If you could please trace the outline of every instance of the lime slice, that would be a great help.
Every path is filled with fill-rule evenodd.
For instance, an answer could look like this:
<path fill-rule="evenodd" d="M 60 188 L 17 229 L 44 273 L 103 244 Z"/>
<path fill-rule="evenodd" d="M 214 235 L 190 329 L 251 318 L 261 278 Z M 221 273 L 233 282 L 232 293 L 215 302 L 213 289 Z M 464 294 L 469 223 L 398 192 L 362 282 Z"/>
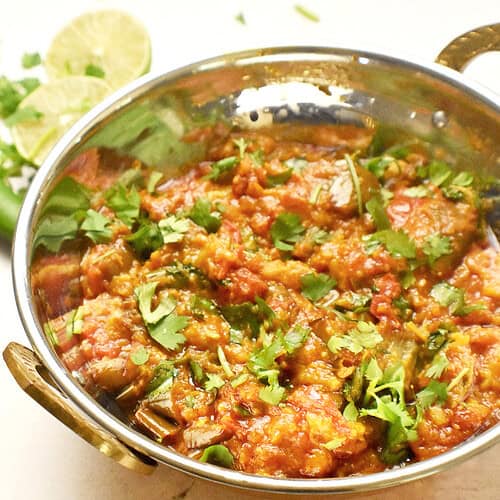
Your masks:
<path fill-rule="evenodd" d="M 99 78 L 80 76 L 75 76 L 54 81 L 40 86 L 22 101 L 19 108 L 31 107 L 43 114 L 41 120 L 21 122 L 11 128 L 13 141 L 21 155 L 37 165 L 41 164 L 55 143 L 78 119 L 95 105 L 104 99 L 112 90 L 106 82 Z"/>
<path fill-rule="evenodd" d="M 102 76 L 114 89 L 118 88 L 142 75 L 149 70 L 151 57 L 151 46 L 149 36 L 143 25 L 134 18 L 123 12 L 112 9 L 86 13 L 74 19 L 57 34 L 53 40 L 45 59 L 45 67 L 50 79 L 57 79 L 74 75 Z"/>

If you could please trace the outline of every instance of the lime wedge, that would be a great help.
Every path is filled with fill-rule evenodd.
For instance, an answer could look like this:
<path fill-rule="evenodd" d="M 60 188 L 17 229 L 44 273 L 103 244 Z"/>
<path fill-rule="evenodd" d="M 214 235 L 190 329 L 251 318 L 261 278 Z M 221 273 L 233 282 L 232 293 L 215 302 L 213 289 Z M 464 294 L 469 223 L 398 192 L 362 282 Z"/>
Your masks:
<path fill-rule="evenodd" d="M 55 143 L 79 118 L 113 91 L 106 82 L 99 78 L 80 76 L 75 76 L 54 81 L 40 86 L 22 101 L 19 108 L 32 107 L 43 115 L 39 120 L 20 122 L 11 128 L 13 141 L 21 155 L 37 165 L 41 164 Z"/>
<path fill-rule="evenodd" d="M 45 59 L 45 68 L 50 79 L 57 79 L 77 75 L 99 76 L 105 79 L 113 89 L 118 88 L 149 71 L 151 56 L 151 45 L 149 36 L 143 25 L 129 14 L 115 10 L 103 10 L 86 13 L 74 19 L 57 34 L 53 40 Z"/>

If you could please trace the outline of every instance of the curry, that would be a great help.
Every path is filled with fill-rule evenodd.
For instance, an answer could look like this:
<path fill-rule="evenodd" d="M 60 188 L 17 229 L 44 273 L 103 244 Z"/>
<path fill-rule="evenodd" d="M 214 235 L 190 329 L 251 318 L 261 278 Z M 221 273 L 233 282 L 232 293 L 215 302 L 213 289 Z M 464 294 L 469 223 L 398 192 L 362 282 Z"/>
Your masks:
<path fill-rule="evenodd" d="M 98 400 L 106 399 L 133 426 L 162 444 L 198 460 L 259 475 L 311 478 L 371 473 L 435 456 L 498 422 L 500 415 L 500 258 L 485 223 L 486 202 L 478 196 L 477 181 L 469 171 L 455 172 L 440 154 L 417 142 L 394 146 L 374 156 L 370 133 L 349 126 L 277 127 L 251 132 L 233 131 L 221 124 L 191 132 L 185 141 L 209 141 L 205 159 L 172 177 L 107 149 L 90 149 L 72 161 L 52 196 L 65 202 L 65 211 L 56 212 L 49 202 L 34 238 L 38 247 L 31 270 L 32 285 L 46 333 L 67 369 Z"/>

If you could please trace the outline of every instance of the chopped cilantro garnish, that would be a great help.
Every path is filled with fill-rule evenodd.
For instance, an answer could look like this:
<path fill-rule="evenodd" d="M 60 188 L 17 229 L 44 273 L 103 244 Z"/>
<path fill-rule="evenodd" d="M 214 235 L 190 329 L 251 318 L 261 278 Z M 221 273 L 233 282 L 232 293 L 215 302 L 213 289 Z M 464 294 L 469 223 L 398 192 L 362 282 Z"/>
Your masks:
<path fill-rule="evenodd" d="M 199 319 L 203 319 L 206 312 L 207 313 L 218 313 L 218 309 L 216 304 L 211 300 L 202 296 L 196 294 L 192 296 L 190 305 L 193 316 Z"/>
<path fill-rule="evenodd" d="M 397 257 L 404 257 L 408 259 L 412 259 L 416 257 L 416 247 L 414 242 L 410 239 L 406 233 L 401 230 L 397 231 L 390 229 L 386 229 L 363 237 L 363 239 L 367 245 L 366 249 L 368 253 L 373 252 L 378 245 L 379 244 L 383 244 L 391 254 Z"/>
<path fill-rule="evenodd" d="M 231 156 L 213 163 L 211 166 L 211 170 L 209 174 L 206 175 L 202 178 L 209 180 L 217 181 L 226 179 L 226 174 L 230 173 L 239 162 L 239 158 L 235 156 Z"/>
<path fill-rule="evenodd" d="M 253 152 L 249 155 L 251 158 L 254 164 L 258 166 L 262 166 L 264 162 L 264 152 L 260 149 Z"/>
<path fill-rule="evenodd" d="M 24 53 L 22 57 L 22 67 L 26 69 L 29 69 L 33 67 L 37 66 L 41 64 L 41 57 L 39 53 L 37 52 L 33 52 L 35 53 Z"/>
<path fill-rule="evenodd" d="M 105 198 L 108 205 L 115 213 L 117 217 L 125 223 L 130 228 L 132 225 L 139 216 L 140 208 L 140 197 L 134 185 L 129 191 L 121 182 L 109 189 L 105 194 Z"/>
<path fill-rule="evenodd" d="M 256 336 L 259 332 L 260 326 L 264 318 L 255 305 L 249 302 L 244 302 L 246 303 L 225 306 L 221 307 L 222 314 L 231 327 L 233 329 L 237 331 L 244 331 L 248 328 L 252 336 Z"/>
<path fill-rule="evenodd" d="M 153 171 L 150 175 L 147 184 L 146 188 L 148 192 L 149 193 L 153 193 L 159 181 L 162 179 L 163 175 L 161 172 L 157 171 Z"/>
<path fill-rule="evenodd" d="M 312 227 L 308 233 L 308 237 L 310 237 L 314 243 L 320 245 L 327 242 L 330 238 L 330 233 L 326 231 L 316 227 Z"/>
<path fill-rule="evenodd" d="M 259 398 L 263 401 L 269 404 L 273 405 L 277 405 L 281 402 L 285 395 L 285 388 L 277 384 L 272 384 L 264 387 L 259 391 Z"/>
<path fill-rule="evenodd" d="M 323 188 L 323 184 L 316 184 L 309 198 L 309 203 L 313 204 L 311 205 L 316 205 L 319 199 L 320 194 Z"/>
<path fill-rule="evenodd" d="M 100 67 L 96 65 L 92 64 L 88 64 L 85 68 L 84 73 L 87 76 L 95 77 L 100 78 L 104 78 L 105 74 L 104 70 Z"/>
<path fill-rule="evenodd" d="M 274 187 L 285 184 L 290 178 L 293 172 L 293 168 L 288 168 L 288 169 L 278 174 L 274 175 L 269 175 L 267 176 L 266 185 L 268 187 Z"/>
<path fill-rule="evenodd" d="M 283 251 L 289 251 L 293 250 L 294 244 L 300 240 L 306 229 L 302 224 L 299 216 L 293 213 L 281 213 L 276 219 L 272 225 L 270 231 L 273 242 L 276 248 Z"/>
<path fill-rule="evenodd" d="M 427 340 L 426 345 L 427 350 L 433 352 L 438 352 L 441 348 L 445 346 L 448 340 L 448 330 L 444 328 L 438 328 L 437 330 L 432 332 L 429 336 Z"/>
<path fill-rule="evenodd" d="M 294 7 L 296 11 L 297 12 L 308 20 L 316 23 L 320 21 L 319 16 L 314 13 L 300 4 L 296 4 Z"/>
<path fill-rule="evenodd" d="M 201 198 L 198 198 L 188 215 L 189 218 L 198 225 L 206 229 L 210 233 L 217 232 L 221 224 L 221 217 L 220 213 L 216 211 L 214 212 L 211 211 L 211 204 L 209 200 Z"/>
<path fill-rule="evenodd" d="M 425 373 L 426 376 L 432 378 L 440 378 L 440 377 L 449 364 L 448 360 L 446 356 L 443 352 L 439 352 L 439 353 L 435 355 L 430 366 L 428 368 Z"/>
<path fill-rule="evenodd" d="M 379 197 L 374 196 L 366 202 L 365 206 L 368 212 L 372 218 L 378 230 L 383 230 L 390 229 L 391 225 L 385 210 L 383 202 Z"/>
<path fill-rule="evenodd" d="M 285 335 L 282 339 L 282 343 L 285 350 L 288 354 L 291 354 L 301 346 L 303 345 L 306 339 L 310 332 L 310 330 L 300 325 L 294 325 Z"/>
<path fill-rule="evenodd" d="M 227 468 L 229 468 L 233 465 L 234 459 L 232 455 L 228 449 L 224 445 L 216 444 L 217 445 L 212 445 L 206 448 L 200 458 L 200 462 L 205 462 Z"/>
<path fill-rule="evenodd" d="M 141 314 L 145 322 L 150 324 L 157 323 L 162 318 L 172 313 L 175 308 L 175 300 L 167 296 L 164 296 L 154 311 L 151 310 L 151 304 L 158 282 L 150 282 L 145 284 L 138 286 L 134 291 Z"/>
<path fill-rule="evenodd" d="M 356 421 L 359 415 L 358 409 L 357 409 L 355 404 L 351 401 L 346 406 L 343 411 L 343 415 L 346 420 L 351 421 Z"/>
<path fill-rule="evenodd" d="M 83 327 L 83 310 L 81 306 L 72 311 L 68 318 L 66 325 L 66 333 L 68 338 L 71 338 L 75 334 L 81 334 Z"/>
<path fill-rule="evenodd" d="M 147 256 L 153 251 L 161 247 L 163 243 L 163 238 L 160 229 L 156 223 L 146 218 L 141 218 L 139 221 L 139 225 L 136 231 L 125 238 L 134 248 L 137 253 L 141 256 Z"/>
<path fill-rule="evenodd" d="M 303 295 L 311 301 L 315 302 L 327 295 L 336 285 L 336 280 L 330 277 L 329 275 L 321 273 L 309 273 L 301 277 L 301 291 Z"/>
<path fill-rule="evenodd" d="M 112 230 L 108 227 L 111 222 L 109 218 L 90 208 L 86 213 L 86 217 L 82 223 L 81 230 L 85 232 L 85 235 L 95 243 L 101 243 L 108 242 L 112 236 Z"/>
<path fill-rule="evenodd" d="M 240 159 L 243 158 L 244 155 L 248 146 L 248 144 L 245 139 L 241 137 L 242 138 L 234 139 L 233 138 L 233 142 L 237 147 L 239 151 L 239 155 Z"/>
<path fill-rule="evenodd" d="M 412 187 L 411 187 L 404 190 L 403 193 L 405 196 L 415 198 L 422 198 L 430 196 L 433 193 L 424 185 L 420 185 Z"/>
<path fill-rule="evenodd" d="M 173 361 L 169 360 L 162 360 L 155 368 L 153 373 L 153 377 L 146 388 L 146 391 L 150 396 L 152 392 L 162 388 L 166 384 L 168 385 L 169 381 L 171 382 L 176 375 L 177 371 L 174 366 Z"/>
<path fill-rule="evenodd" d="M 239 12 L 235 17 L 235 20 L 241 24 L 244 25 L 246 24 L 246 21 L 243 12 Z"/>
<path fill-rule="evenodd" d="M 233 387 L 237 387 L 240 385 L 241 385 L 249 379 L 249 375 L 246 373 L 242 373 L 239 375 L 231 381 L 231 386 Z"/>
<path fill-rule="evenodd" d="M 189 367 L 191 371 L 192 377 L 195 382 L 200 385 L 206 380 L 206 376 L 201 366 L 195 361 L 190 359 L 189 363 Z"/>
<path fill-rule="evenodd" d="M 208 391 L 215 390 L 221 388 L 225 383 L 225 381 L 218 375 L 216 374 L 206 373 L 207 379 L 204 385 L 205 390 Z"/>
<path fill-rule="evenodd" d="M 439 304 L 448 308 L 450 313 L 455 315 L 462 316 L 474 311 L 487 309 L 483 304 L 465 305 L 465 292 L 463 289 L 455 287 L 446 282 L 442 282 L 433 286 L 430 293 L 431 297 L 435 299 Z"/>
<path fill-rule="evenodd" d="M 37 121 L 43 118 L 43 113 L 42 113 L 31 106 L 27 106 L 23 108 L 19 108 L 11 114 L 3 121 L 7 127 L 12 127 L 20 123 Z"/>
<path fill-rule="evenodd" d="M 451 182 L 451 185 L 461 186 L 462 187 L 466 187 L 470 186 L 474 182 L 474 178 L 472 174 L 468 172 L 464 171 L 463 171 L 453 178 Z"/>
<path fill-rule="evenodd" d="M 143 319 L 152 338 L 167 349 L 174 349 L 185 341 L 185 337 L 178 332 L 188 325 L 188 318 L 185 316 L 179 316 L 174 312 L 176 304 L 175 300 L 169 297 L 163 297 L 154 311 L 151 310 L 151 302 L 157 286 L 158 282 L 151 282 L 137 287 L 134 292 Z"/>
<path fill-rule="evenodd" d="M 357 202 L 357 206 L 359 215 L 363 215 L 363 202 L 360 182 L 358 174 L 353 160 L 350 155 L 346 154 L 345 153 L 344 157 L 350 173 L 356 196 Z"/>
<path fill-rule="evenodd" d="M 355 329 L 344 335 L 340 336 L 331 336 L 328 342 L 328 347 L 332 353 L 336 353 L 341 349 L 347 349 L 356 354 L 360 353 L 365 349 L 374 349 L 383 339 L 379 333 L 375 325 L 371 322 L 359 321 Z"/>
<path fill-rule="evenodd" d="M 183 239 L 184 235 L 189 229 L 189 220 L 177 217 L 173 215 L 159 221 L 158 226 L 159 227 L 163 237 L 163 241 L 165 244 L 177 242 L 181 241 Z"/>
<path fill-rule="evenodd" d="M 433 234 L 427 238 L 424 244 L 423 249 L 424 254 L 428 256 L 429 263 L 431 266 L 441 257 L 452 253 L 451 241 L 449 237 L 438 234 Z"/>
<path fill-rule="evenodd" d="M 232 372 L 231 367 L 226 358 L 224 351 L 221 346 L 217 346 L 217 353 L 219 361 L 224 372 L 228 377 L 233 377 L 234 373 Z"/>
<path fill-rule="evenodd" d="M 364 168 L 365 168 L 371 172 L 378 178 L 382 178 L 388 165 L 389 165 L 395 161 L 394 157 L 381 156 L 379 157 L 374 157 L 370 159 L 364 164 Z"/>
<path fill-rule="evenodd" d="M 140 346 L 138 349 L 131 353 L 130 358 L 131 360 L 135 365 L 140 366 L 144 364 L 148 361 L 149 357 L 149 351 L 144 346 Z"/>
<path fill-rule="evenodd" d="M 446 383 L 442 383 L 435 380 L 431 380 L 429 384 L 422 390 L 416 394 L 416 399 L 419 404 L 421 409 L 425 409 L 429 407 L 435 403 L 442 404 L 446 401 L 447 397 L 447 387 Z"/>
<path fill-rule="evenodd" d="M 437 186 L 441 186 L 452 174 L 450 167 L 445 163 L 441 161 L 435 160 L 428 165 L 428 175 L 430 182 Z"/>

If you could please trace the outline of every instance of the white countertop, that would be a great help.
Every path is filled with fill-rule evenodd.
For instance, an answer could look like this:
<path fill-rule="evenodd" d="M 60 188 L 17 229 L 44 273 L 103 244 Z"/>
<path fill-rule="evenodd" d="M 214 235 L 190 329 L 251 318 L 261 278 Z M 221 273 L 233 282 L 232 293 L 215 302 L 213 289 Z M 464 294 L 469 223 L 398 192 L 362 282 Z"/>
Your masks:
<path fill-rule="evenodd" d="M 470 29 L 500 20 L 500 2 L 496 0 L 419 0 L 342 1 L 338 0 L 123 0 L 119 1 L 3 0 L 0 12 L 0 73 L 15 78 L 29 73 L 21 69 L 20 60 L 24 52 L 40 51 L 43 55 L 52 37 L 65 22 L 83 11 L 103 7 L 117 7 L 128 11 L 143 21 L 151 36 L 153 51 L 152 70 L 169 70 L 219 53 L 261 46 L 286 45 L 334 45 L 360 47 L 430 62 L 452 38 Z M 77 500 L 84 499 L 187 499 L 265 498 L 196 480 L 166 467 L 160 467 L 152 477 L 142 477 L 121 468 L 86 444 L 26 396 L 16 385 L 2 361 L 0 361 L 0 384 L 3 395 L 0 404 L 0 496 L 3 500 L 24 499 Z M 393 499 L 404 497 L 410 499 L 498 499 L 500 460 L 498 447 L 448 472 L 370 497 Z M 0 244 L 0 300 L 3 326 L 0 337 L 0 351 L 12 340 L 27 344 L 16 309 L 11 283 L 8 244 Z M 500 54 L 480 57 L 467 69 L 470 76 L 500 93 Z M 320 23 L 312 23 L 296 13 L 293 7 L 298 2 L 320 16 Z M 244 27 L 233 19 L 240 12 L 244 12 L 247 23 Z"/>

